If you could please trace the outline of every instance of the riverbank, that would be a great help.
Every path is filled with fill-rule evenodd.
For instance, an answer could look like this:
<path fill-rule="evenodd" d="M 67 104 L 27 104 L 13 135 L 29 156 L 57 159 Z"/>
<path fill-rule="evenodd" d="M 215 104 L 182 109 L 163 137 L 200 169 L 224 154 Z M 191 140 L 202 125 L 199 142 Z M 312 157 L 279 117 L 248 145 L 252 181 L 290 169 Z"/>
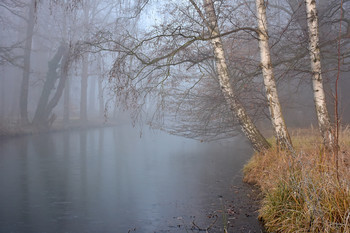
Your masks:
<path fill-rule="evenodd" d="M 256 184 L 260 189 L 263 195 L 263 199 L 259 211 L 259 218 L 263 220 L 267 231 L 272 232 L 350 232 L 350 130 L 348 127 L 340 132 L 340 147 L 338 159 L 338 163 L 336 163 L 333 155 L 322 151 L 321 147 L 322 143 L 317 130 L 315 129 L 294 130 L 291 134 L 293 143 L 296 149 L 296 153 L 291 155 L 284 152 L 277 153 L 275 148 L 260 154 L 255 154 L 252 158 L 246 165 L 244 169 L 244 181 L 248 183 Z"/>
<path fill-rule="evenodd" d="M 20 125 L 10 122 L 0 124 L 0 139 L 15 137 L 25 135 L 30 135 L 42 133 L 54 132 L 74 130 L 88 129 L 93 128 L 105 127 L 109 127 L 117 125 L 117 123 L 113 121 L 106 121 L 102 119 L 92 119 L 86 122 L 82 122 L 78 119 L 74 120 L 74 119 L 69 121 L 69 123 L 65 123 L 59 120 L 55 122 L 51 127 L 47 128 L 39 128 L 32 125 L 18 126 Z"/>

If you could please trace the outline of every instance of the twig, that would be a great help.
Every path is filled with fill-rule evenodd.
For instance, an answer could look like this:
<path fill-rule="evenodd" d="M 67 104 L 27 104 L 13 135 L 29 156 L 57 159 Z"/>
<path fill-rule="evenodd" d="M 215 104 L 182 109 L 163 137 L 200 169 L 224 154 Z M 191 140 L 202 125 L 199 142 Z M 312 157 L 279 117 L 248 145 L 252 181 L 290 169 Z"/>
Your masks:
<path fill-rule="evenodd" d="M 338 49 L 338 61 L 337 74 L 335 86 L 335 131 L 334 160 L 335 158 L 337 176 L 338 182 L 339 180 L 339 163 L 338 159 L 339 147 L 339 122 L 338 103 L 339 103 L 338 96 L 338 84 L 340 75 L 341 59 L 341 38 L 342 28 L 343 8 L 343 0 L 341 0 L 340 7 L 340 19 L 339 30 Z"/>
<path fill-rule="evenodd" d="M 211 229 L 210 228 L 214 226 L 214 225 L 217 221 L 218 220 L 218 216 L 216 215 L 214 216 L 216 217 L 215 220 L 206 228 L 202 228 L 197 225 L 194 221 L 194 219 L 192 222 L 193 226 L 197 228 L 199 232 L 200 231 L 204 231 L 209 232 L 207 231 Z"/>

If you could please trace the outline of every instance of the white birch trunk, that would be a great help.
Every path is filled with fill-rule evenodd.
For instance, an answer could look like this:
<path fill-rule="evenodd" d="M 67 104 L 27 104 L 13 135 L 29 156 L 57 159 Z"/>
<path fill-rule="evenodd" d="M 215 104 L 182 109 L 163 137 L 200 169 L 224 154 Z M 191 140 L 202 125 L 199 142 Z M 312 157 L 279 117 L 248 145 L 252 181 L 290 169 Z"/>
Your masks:
<path fill-rule="evenodd" d="M 317 15 L 316 2 L 315 0 L 305 0 L 306 7 L 308 28 L 309 36 L 309 49 L 311 64 L 312 73 L 313 73 L 312 79 L 314 99 L 315 105 L 318 121 L 319 127 L 324 143 L 325 147 L 329 150 L 333 150 L 334 144 L 334 135 L 333 137 L 330 121 L 330 119 L 326 105 L 325 92 L 324 94 L 323 82 L 321 72 L 321 64 L 319 42 L 318 17 Z"/>
<path fill-rule="evenodd" d="M 269 40 L 267 27 L 266 8 L 265 4 L 265 0 L 256 0 L 257 15 L 259 34 L 259 44 L 261 60 L 261 66 L 263 74 L 264 84 L 266 91 L 266 95 L 268 102 L 270 113 L 270 118 L 274 129 L 278 147 L 282 149 L 292 149 L 292 143 L 285 123 L 280 104 L 277 90 L 271 61 L 269 45 Z"/>
<path fill-rule="evenodd" d="M 234 90 L 230 82 L 230 80 L 223 47 L 217 23 L 217 19 L 214 7 L 213 0 L 203 0 L 204 4 L 205 11 L 207 16 L 207 21 L 210 33 L 210 36 L 214 38 L 210 40 L 214 49 L 214 53 L 219 80 L 220 86 L 225 99 L 231 110 L 238 119 L 243 131 L 245 135 L 250 141 L 253 147 L 257 151 L 261 151 L 270 147 L 269 143 L 266 140 L 259 131 L 246 112 L 244 108 L 237 99 L 234 93 Z"/>

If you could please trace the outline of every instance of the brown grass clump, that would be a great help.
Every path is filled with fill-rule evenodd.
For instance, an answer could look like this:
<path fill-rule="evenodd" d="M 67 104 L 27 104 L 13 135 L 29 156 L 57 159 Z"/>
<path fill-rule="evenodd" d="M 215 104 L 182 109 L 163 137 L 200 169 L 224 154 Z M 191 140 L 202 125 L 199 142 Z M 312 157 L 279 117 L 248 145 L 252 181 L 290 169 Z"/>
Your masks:
<path fill-rule="evenodd" d="M 264 153 L 254 155 L 244 169 L 245 176 L 244 181 L 256 184 L 261 188 L 264 196 L 259 214 L 265 223 L 266 230 L 273 232 L 350 232 L 350 153 L 350 133 L 347 127 L 341 134 L 339 161 L 339 165 L 337 170 L 332 155 L 323 152 L 321 148 L 321 142 L 316 133 L 311 130 L 300 130 L 292 132 L 292 137 L 297 153 L 292 155 L 285 152 L 278 152 L 274 148 Z"/>

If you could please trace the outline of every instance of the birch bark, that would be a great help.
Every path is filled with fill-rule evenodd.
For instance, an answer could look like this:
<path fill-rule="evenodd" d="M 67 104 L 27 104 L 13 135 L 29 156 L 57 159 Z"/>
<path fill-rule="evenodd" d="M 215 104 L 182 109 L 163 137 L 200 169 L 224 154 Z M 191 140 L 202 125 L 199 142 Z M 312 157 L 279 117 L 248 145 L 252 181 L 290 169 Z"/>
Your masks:
<path fill-rule="evenodd" d="M 311 63 L 312 75 L 313 73 L 312 79 L 314 99 L 320 132 L 325 146 L 329 150 L 333 150 L 334 146 L 334 137 L 330 123 L 330 119 L 326 105 L 325 92 L 324 92 L 322 76 L 321 71 L 321 61 L 319 43 L 318 14 L 317 16 L 316 1 L 314 0 L 305 0 L 307 17 L 307 21 L 309 36 L 309 51 Z"/>
<path fill-rule="evenodd" d="M 288 149 L 292 149 L 292 143 L 285 123 L 280 104 L 277 90 L 271 60 L 269 44 L 269 39 L 267 26 L 267 22 L 265 0 L 256 0 L 257 18 L 258 22 L 259 36 L 259 43 L 261 62 L 261 66 L 263 74 L 264 84 L 270 112 L 270 118 L 274 129 L 278 147 L 284 150 Z"/>
<path fill-rule="evenodd" d="M 255 151 L 261 151 L 270 147 L 269 143 L 266 140 L 262 135 L 248 115 L 245 109 L 236 97 L 232 85 L 231 85 L 224 51 L 222 42 L 219 31 L 214 5 L 212 0 L 203 0 L 205 12 L 207 17 L 206 23 L 210 32 L 210 36 L 214 38 L 210 40 L 214 50 L 214 55 L 221 89 L 226 101 L 229 106 L 231 110 L 238 119 L 241 126 L 242 130 L 251 143 Z"/>

